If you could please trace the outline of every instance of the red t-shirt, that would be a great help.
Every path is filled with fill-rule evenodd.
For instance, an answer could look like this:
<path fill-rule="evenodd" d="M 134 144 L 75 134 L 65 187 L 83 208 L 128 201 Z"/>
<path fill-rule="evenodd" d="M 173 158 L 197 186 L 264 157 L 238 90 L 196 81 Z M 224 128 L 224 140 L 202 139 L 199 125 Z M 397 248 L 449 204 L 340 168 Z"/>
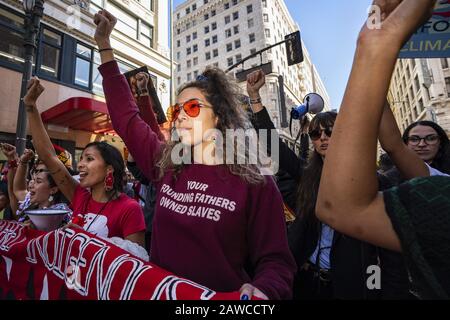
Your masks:
<path fill-rule="evenodd" d="M 79 214 L 85 214 L 85 223 L 83 228 L 87 231 L 95 235 L 103 237 L 119 237 L 123 239 L 129 235 L 146 230 L 144 216 L 140 205 L 134 200 L 122 193 L 118 198 L 107 203 L 96 202 L 91 196 L 91 194 L 87 189 L 83 188 L 78 185 L 75 192 L 71 205 L 74 215 Z"/>

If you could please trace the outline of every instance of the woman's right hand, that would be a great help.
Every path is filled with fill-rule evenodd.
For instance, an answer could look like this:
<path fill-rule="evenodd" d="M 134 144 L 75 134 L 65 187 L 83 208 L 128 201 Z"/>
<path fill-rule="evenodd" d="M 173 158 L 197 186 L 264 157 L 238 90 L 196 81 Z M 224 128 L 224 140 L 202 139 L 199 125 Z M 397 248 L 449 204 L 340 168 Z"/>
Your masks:
<path fill-rule="evenodd" d="M 9 161 L 15 160 L 17 158 L 16 147 L 7 143 L 0 143 L 0 148 L 3 153 L 4 153 L 8 160 Z"/>
<path fill-rule="evenodd" d="M 39 97 L 45 89 L 41 84 L 39 79 L 36 77 L 32 77 L 34 78 L 31 78 L 27 86 L 27 92 L 25 96 L 23 97 L 23 101 L 26 106 L 31 107 L 36 105 L 36 102 Z"/>
<path fill-rule="evenodd" d="M 30 162 L 33 158 L 34 157 L 34 153 L 33 150 L 29 149 L 25 149 L 25 150 L 21 157 L 20 158 L 20 162 L 26 163 Z"/>
<path fill-rule="evenodd" d="M 110 13 L 106 10 L 101 10 L 95 14 L 94 18 L 94 22 L 97 26 L 95 32 L 94 38 L 99 48 L 100 49 L 111 48 L 110 39 L 111 34 L 114 27 L 118 20 Z"/>

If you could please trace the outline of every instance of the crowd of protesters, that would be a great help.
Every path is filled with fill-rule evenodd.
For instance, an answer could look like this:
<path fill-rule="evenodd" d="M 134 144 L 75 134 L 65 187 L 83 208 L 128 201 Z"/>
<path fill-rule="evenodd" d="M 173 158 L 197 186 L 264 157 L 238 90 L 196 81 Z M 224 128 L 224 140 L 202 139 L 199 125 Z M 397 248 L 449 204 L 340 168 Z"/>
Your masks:
<path fill-rule="evenodd" d="M 277 149 L 269 142 L 264 147 L 269 155 L 279 152 L 279 169 L 275 176 L 263 175 L 257 163 L 222 160 L 251 157 L 225 145 L 230 141 L 223 138 L 228 130 L 264 129 L 276 136 L 275 127 L 258 93 L 265 83 L 265 74 L 260 70 L 247 76 L 247 91 L 251 112 L 242 107 L 240 89 L 221 69 L 208 68 L 196 79 L 178 89 L 177 103 L 168 110 L 171 132 L 163 132 L 158 124 L 146 89 L 149 79 L 145 72 L 136 75 L 133 89 L 119 70 L 110 41 L 116 18 L 104 9 L 95 15 L 95 37 L 101 57 L 100 71 L 107 105 L 114 129 L 123 140 L 129 153 L 125 160 L 117 149 L 105 142 L 90 143 L 84 148 L 75 173 L 57 154 L 60 150 L 51 143 L 36 106 L 39 97 L 45 89 L 36 77 L 31 80 L 24 101 L 27 110 L 34 149 L 17 156 L 14 146 L 6 144 L 0 146 L 8 161 L 8 174 L 0 184 L 0 218 L 17 220 L 31 228 L 35 227 L 25 212 L 32 209 L 62 209 L 68 211 L 60 227 L 78 228 L 107 239 L 171 272 L 217 291 L 240 291 L 243 301 L 255 296 L 264 299 L 395 299 L 450 298 L 450 177 L 450 140 L 439 124 L 428 121 L 413 122 L 402 134 L 397 126 L 386 96 L 395 61 L 402 45 L 431 12 L 435 1 L 375 1 L 383 13 L 381 29 L 374 31 L 364 26 L 359 35 L 353 67 L 339 114 L 325 111 L 302 123 L 302 151 L 299 156 L 277 137 Z M 368 286 L 373 265 L 381 269 L 381 286 L 375 289 Z M 385 151 L 378 166 L 376 160 L 377 140 Z M 309 140 L 313 148 L 308 152 Z"/>

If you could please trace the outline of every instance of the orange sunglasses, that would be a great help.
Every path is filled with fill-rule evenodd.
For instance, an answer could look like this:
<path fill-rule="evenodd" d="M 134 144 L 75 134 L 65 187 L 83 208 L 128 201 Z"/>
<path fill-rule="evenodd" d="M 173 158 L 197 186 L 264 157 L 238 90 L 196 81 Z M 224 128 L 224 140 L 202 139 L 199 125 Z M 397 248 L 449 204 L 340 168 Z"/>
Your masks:
<path fill-rule="evenodd" d="M 213 107 L 202 103 L 197 99 L 190 99 L 182 104 L 178 104 L 178 103 L 168 108 L 167 113 L 168 121 L 170 122 L 174 122 L 178 117 L 181 111 L 182 108 L 188 116 L 194 118 L 198 116 L 200 112 L 200 108 L 211 108 Z"/>

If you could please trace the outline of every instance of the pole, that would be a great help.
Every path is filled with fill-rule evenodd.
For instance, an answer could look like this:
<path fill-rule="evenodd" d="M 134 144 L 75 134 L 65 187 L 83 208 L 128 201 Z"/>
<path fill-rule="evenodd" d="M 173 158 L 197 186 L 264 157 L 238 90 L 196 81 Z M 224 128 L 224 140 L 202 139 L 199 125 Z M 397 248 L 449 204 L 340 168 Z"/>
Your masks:
<path fill-rule="evenodd" d="M 174 82 L 173 61 L 173 42 L 174 44 L 173 37 L 173 0 L 170 0 L 169 3 L 170 24 L 170 52 L 170 103 L 168 104 L 173 105 L 174 103 L 173 95 L 174 93 Z"/>
<path fill-rule="evenodd" d="M 32 12 L 26 14 L 25 21 L 25 56 L 24 69 L 22 78 L 20 98 L 16 132 L 16 149 L 19 156 L 23 154 L 26 144 L 27 115 L 26 113 L 25 106 L 22 100 L 26 93 L 27 89 L 27 85 L 32 76 L 32 72 L 35 49 L 36 49 L 36 43 L 37 33 L 39 32 L 40 20 L 43 14 L 43 0 L 38 0 L 35 5 Z"/>

